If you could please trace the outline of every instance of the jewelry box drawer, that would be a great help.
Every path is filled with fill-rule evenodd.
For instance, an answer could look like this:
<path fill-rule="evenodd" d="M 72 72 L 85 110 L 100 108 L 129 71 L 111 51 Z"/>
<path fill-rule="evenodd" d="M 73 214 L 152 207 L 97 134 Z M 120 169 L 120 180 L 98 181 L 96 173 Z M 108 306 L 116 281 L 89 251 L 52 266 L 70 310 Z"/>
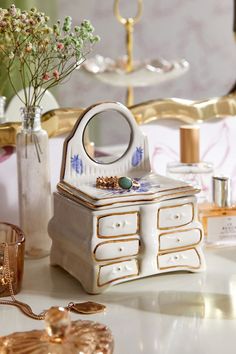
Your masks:
<path fill-rule="evenodd" d="M 102 266 L 101 265 L 99 269 L 98 282 L 98 286 L 102 286 L 109 283 L 117 280 L 131 277 L 136 276 L 139 274 L 138 264 L 137 260 L 133 259 L 133 260 L 124 261 L 110 264 Z"/>
<path fill-rule="evenodd" d="M 132 212 L 130 213 L 120 213 L 103 216 L 102 216 L 98 218 L 97 233 L 98 237 L 110 237 L 123 236 L 130 235 L 138 233 L 138 213 L 136 212 Z"/>
<path fill-rule="evenodd" d="M 182 226 L 186 225 L 191 222 L 192 222 L 194 214 L 194 208 L 192 203 L 186 203 L 188 204 L 184 204 L 175 206 L 170 206 L 162 207 L 158 210 L 158 214 L 157 218 L 158 220 L 157 225 L 158 229 L 168 229 Z"/>
<path fill-rule="evenodd" d="M 109 241 L 98 244 L 94 250 L 94 254 L 95 258 L 97 261 L 108 260 L 130 256 L 134 256 L 138 254 L 139 250 L 139 239 L 128 239 L 130 240 L 122 241 L 124 240 L 119 240 Z"/>
<path fill-rule="evenodd" d="M 159 235 L 159 251 L 163 251 L 165 250 L 184 247 L 197 244 L 201 241 L 202 237 L 202 231 L 199 229 L 190 229 L 188 230 L 183 230 L 178 232 L 174 232 L 164 233 Z"/>
<path fill-rule="evenodd" d="M 183 267 L 191 269 L 198 269 L 200 266 L 200 258 L 198 253 L 196 249 L 192 248 L 192 249 L 185 250 L 180 252 L 173 252 L 161 255 L 158 256 L 158 266 L 160 270 L 168 269 L 173 268 L 179 267 Z"/>

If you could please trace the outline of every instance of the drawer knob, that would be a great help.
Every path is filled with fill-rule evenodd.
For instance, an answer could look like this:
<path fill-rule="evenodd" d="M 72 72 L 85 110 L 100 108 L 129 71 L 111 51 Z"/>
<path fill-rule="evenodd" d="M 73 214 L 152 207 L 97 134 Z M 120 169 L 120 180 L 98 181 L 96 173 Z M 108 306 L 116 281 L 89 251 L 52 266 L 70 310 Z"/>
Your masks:
<path fill-rule="evenodd" d="M 121 223 L 119 222 L 117 223 L 116 224 L 117 229 L 118 228 L 121 227 Z"/>
<path fill-rule="evenodd" d="M 181 214 L 179 213 L 177 213 L 172 217 L 176 220 L 180 220 L 181 218 Z"/>
<path fill-rule="evenodd" d="M 124 247 L 120 247 L 118 248 L 119 252 L 122 252 L 124 249 Z"/>
<path fill-rule="evenodd" d="M 174 264 L 181 259 L 180 258 L 178 255 L 174 255 L 172 256 L 168 259 L 168 263 L 170 263 Z"/>
<path fill-rule="evenodd" d="M 181 240 L 178 236 L 176 240 L 178 242 L 178 244 Z"/>

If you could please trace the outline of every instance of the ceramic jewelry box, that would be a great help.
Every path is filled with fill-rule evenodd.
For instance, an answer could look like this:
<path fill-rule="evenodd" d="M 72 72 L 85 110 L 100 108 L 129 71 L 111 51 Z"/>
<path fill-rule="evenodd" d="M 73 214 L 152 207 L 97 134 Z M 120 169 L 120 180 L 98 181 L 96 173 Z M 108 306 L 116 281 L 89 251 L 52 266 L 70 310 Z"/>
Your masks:
<path fill-rule="evenodd" d="M 127 281 L 161 273 L 183 270 L 194 272 L 202 271 L 205 267 L 204 258 L 201 247 L 203 236 L 202 224 L 197 220 L 196 195 L 198 190 L 183 182 L 153 174 L 150 167 L 147 139 L 141 131 L 132 114 L 124 105 L 117 103 L 102 103 L 90 107 L 80 116 L 71 133 L 65 140 L 61 172 L 61 178 L 54 196 L 54 215 L 49 224 L 49 234 L 52 239 L 51 264 L 60 266 L 80 281 L 86 292 L 95 294 L 102 292 L 112 285 Z"/>

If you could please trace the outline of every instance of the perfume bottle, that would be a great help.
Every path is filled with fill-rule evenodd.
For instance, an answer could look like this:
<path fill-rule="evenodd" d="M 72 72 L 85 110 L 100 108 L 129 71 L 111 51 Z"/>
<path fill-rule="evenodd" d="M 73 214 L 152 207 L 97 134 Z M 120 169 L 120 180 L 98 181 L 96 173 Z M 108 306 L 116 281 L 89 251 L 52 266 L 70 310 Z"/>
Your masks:
<path fill-rule="evenodd" d="M 211 180 L 213 173 L 213 164 L 205 162 L 200 162 L 199 152 L 200 148 L 199 147 L 199 127 L 195 125 L 186 125 L 180 127 L 180 162 L 172 162 L 167 164 L 167 176 L 185 181 L 186 182 L 201 190 L 201 192 L 197 195 L 198 203 L 210 202 L 211 188 Z"/>
<path fill-rule="evenodd" d="M 236 206 L 232 205 L 231 196 L 231 181 L 229 177 L 213 177 L 213 203 L 202 204 L 199 210 L 199 218 L 203 225 L 205 236 L 205 244 L 211 246 L 225 246 L 236 245 Z"/>

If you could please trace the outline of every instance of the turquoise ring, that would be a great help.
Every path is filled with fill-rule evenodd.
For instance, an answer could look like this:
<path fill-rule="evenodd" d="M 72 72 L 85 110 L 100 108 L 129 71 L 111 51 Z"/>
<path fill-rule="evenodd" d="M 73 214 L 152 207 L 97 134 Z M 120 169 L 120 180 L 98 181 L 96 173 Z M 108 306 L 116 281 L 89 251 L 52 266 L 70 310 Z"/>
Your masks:
<path fill-rule="evenodd" d="M 136 180 L 126 176 L 119 177 L 115 176 L 110 176 L 112 177 L 97 177 L 96 182 L 96 186 L 97 188 L 106 189 L 120 189 L 129 190 L 133 188 L 134 189 L 138 189 L 140 186 L 139 182 Z"/>
<path fill-rule="evenodd" d="M 123 176 L 125 177 L 119 177 L 118 180 L 118 184 L 120 188 L 130 190 L 128 189 L 135 188 L 139 188 L 140 186 L 140 185 L 136 180 L 129 178 L 131 177 L 127 177 Z"/>

